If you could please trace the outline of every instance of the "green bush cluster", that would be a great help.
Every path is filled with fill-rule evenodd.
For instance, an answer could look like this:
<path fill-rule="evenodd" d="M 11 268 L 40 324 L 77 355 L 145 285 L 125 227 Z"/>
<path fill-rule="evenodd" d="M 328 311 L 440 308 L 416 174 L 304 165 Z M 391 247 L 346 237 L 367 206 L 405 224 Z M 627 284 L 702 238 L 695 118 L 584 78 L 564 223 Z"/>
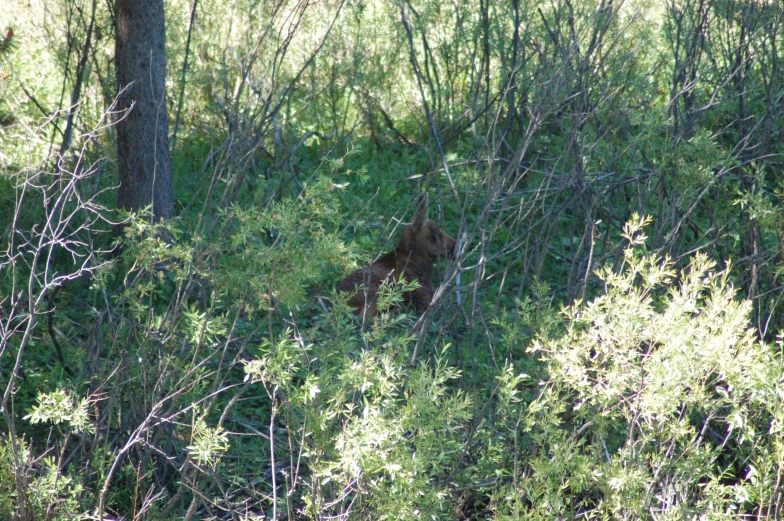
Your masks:
<path fill-rule="evenodd" d="M 286 266 L 288 280 L 310 284 L 333 276 L 335 258 L 316 256 L 327 240 L 337 240 L 328 223 L 336 202 L 335 193 L 318 184 L 313 190 L 260 211 L 230 212 L 224 251 L 214 253 L 216 290 L 210 295 L 209 316 L 195 307 L 176 318 L 165 311 L 184 263 L 175 252 L 192 250 L 176 232 L 174 241 L 149 241 L 153 230 L 141 222 L 130 228 L 123 257 L 151 270 L 164 258 L 170 260 L 164 275 L 126 286 L 141 291 L 120 297 L 146 306 L 128 306 L 128 316 L 149 321 L 134 333 L 150 335 L 150 358 L 184 342 L 205 347 L 189 354 L 187 364 L 170 357 L 135 363 L 125 377 L 139 382 L 158 374 L 146 428 L 137 432 L 147 439 L 160 438 L 162 410 L 187 440 L 182 447 L 190 469 L 188 481 L 177 486 L 197 494 L 208 494 L 210 481 L 240 484 L 259 474 L 266 492 L 260 506 L 267 515 L 319 518 L 326 515 L 376 519 L 451 518 L 474 507 L 499 519 L 633 519 L 736 518 L 743 514 L 774 515 L 780 485 L 782 382 L 780 349 L 760 341 L 749 325 L 750 302 L 738 299 L 728 273 L 699 253 L 683 268 L 646 249 L 645 220 L 634 216 L 625 228 L 623 261 L 617 270 L 608 265 L 597 272 L 605 289 L 589 302 L 577 302 L 556 314 L 546 299 L 521 302 L 519 315 L 497 320 L 510 347 L 526 349 L 530 359 L 507 363 L 495 379 L 490 396 L 471 398 L 453 361 L 456 345 L 443 344 L 413 367 L 408 364 L 416 339 L 409 331 L 411 316 L 384 314 L 362 330 L 341 295 L 325 293 L 326 307 L 318 311 L 304 291 L 278 294 L 271 285 L 279 266 Z M 53 509 L 56 519 L 76 519 L 93 496 L 77 484 L 83 474 L 59 467 L 52 456 L 34 462 L 27 447 L 21 456 L 29 467 L 30 509 Z M 40 394 L 25 421 L 71 425 L 59 436 L 93 436 L 101 426 L 83 398 L 77 407 L 71 394 L 59 390 Z M 15 462 L 6 442 L 3 452 L 6 512 L 13 511 Z M 226 277 L 233 276 L 253 250 L 255 286 L 235 287 Z M 242 318 L 228 320 L 254 295 L 268 295 Z M 212 382 L 222 374 L 216 359 L 234 358 L 217 388 Z M 111 464 L 112 457 L 92 462 L 94 473 Z M 282 326 L 265 327 L 270 315 L 280 313 Z M 287 262 L 296 255 L 319 261 Z M 256 434 L 251 442 L 238 435 L 243 431 Z M 266 229 L 267 243 L 256 241 Z"/>
<path fill-rule="evenodd" d="M 778 512 L 777 493 L 781 483 L 774 461 L 780 461 L 782 378 L 780 349 L 759 341 L 758 333 L 748 326 L 750 302 L 738 299 L 729 278 L 729 267 L 717 271 L 715 263 L 698 253 L 684 269 L 674 269 L 670 260 L 645 251 L 644 221 L 634 216 L 623 232 L 628 244 L 620 271 L 604 268 L 598 274 L 605 284 L 605 293 L 587 303 L 577 303 L 563 310 L 567 321 L 565 334 L 538 338 L 527 350 L 543 361 L 548 376 L 537 383 L 536 397 L 518 411 L 500 408 L 505 414 L 516 413 L 529 456 L 515 480 L 518 486 L 506 485 L 496 497 L 498 518 L 552 519 L 582 517 L 608 519 L 736 519 L 744 514 L 766 517 Z"/>
<path fill-rule="evenodd" d="M 405 0 L 166 2 L 169 97 L 177 218 L 162 223 L 114 211 L 117 181 L 112 108 L 115 86 L 111 3 L 61 0 L 9 5 L 14 30 L 0 25 L 0 515 L 14 520 L 162 519 L 776 519 L 782 517 L 782 433 L 782 186 L 782 0 L 572 1 Z M 439 299 L 425 314 L 395 311 L 409 285 L 385 285 L 379 295 L 379 317 L 359 319 L 333 287 L 342 277 L 393 248 L 421 193 L 431 196 L 431 218 L 461 241 L 461 256 L 436 265 Z M 59 149 L 73 103 L 73 145 Z"/>

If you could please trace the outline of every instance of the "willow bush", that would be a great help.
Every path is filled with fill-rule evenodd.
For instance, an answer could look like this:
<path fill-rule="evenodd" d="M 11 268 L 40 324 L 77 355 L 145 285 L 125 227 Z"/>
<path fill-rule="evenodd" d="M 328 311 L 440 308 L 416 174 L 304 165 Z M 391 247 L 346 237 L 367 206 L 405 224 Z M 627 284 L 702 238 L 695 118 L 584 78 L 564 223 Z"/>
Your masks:
<path fill-rule="evenodd" d="M 781 348 L 759 341 L 758 332 L 749 326 L 750 302 L 739 299 L 729 279 L 730 266 L 717 269 L 716 263 L 697 253 L 683 269 L 675 269 L 671 260 L 646 250 L 642 226 L 650 221 L 634 217 L 625 228 L 624 237 L 628 241 L 621 269 L 602 268 L 597 274 L 604 283 L 604 293 L 588 303 L 578 302 L 564 309 L 565 327 L 563 334 L 539 336 L 526 350 L 544 362 L 546 375 L 536 382 L 535 399 L 520 404 L 520 398 L 499 400 L 499 416 L 507 422 L 516 420 L 516 445 L 525 449 L 514 470 L 507 465 L 508 482 L 494 490 L 492 506 L 498 519 L 556 519 L 582 517 L 600 519 L 737 519 L 742 516 L 768 518 L 779 511 L 781 446 L 782 380 Z M 519 378 L 509 366 L 498 385 L 511 397 L 529 379 Z"/>

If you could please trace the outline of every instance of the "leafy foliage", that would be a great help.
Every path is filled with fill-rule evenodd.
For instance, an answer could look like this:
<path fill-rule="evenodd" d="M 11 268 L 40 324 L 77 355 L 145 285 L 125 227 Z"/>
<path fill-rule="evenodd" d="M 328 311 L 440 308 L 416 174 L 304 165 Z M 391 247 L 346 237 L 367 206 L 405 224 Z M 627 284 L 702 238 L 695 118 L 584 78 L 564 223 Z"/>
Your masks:
<path fill-rule="evenodd" d="M 78 0 L 8 5 L 15 26 L 0 37 L 0 412 L 0 517 L 12 519 L 306 519 L 773 519 L 781 517 L 782 421 L 782 162 L 782 1 L 519 0 L 259 2 L 167 1 L 168 99 L 177 217 L 166 222 L 116 212 L 114 20 L 110 4 Z M 379 317 L 360 320 L 333 287 L 343 276 L 392 249 L 421 192 L 429 192 L 432 219 L 460 241 L 460 255 L 437 265 L 435 303 L 422 315 L 400 306 L 404 284 L 382 286 Z"/>
<path fill-rule="evenodd" d="M 778 474 L 757 474 L 746 463 L 764 454 L 777 453 L 781 440 L 779 425 L 781 367 L 769 346 L 756 340 L 756 332 L 748 328 L 749 302 L 736 300 L 727 269 L 720 271 L 704 255 L 696 255 L 684 270 L 674 271 L 670 261 L 645 251 L 641 227 L 648 222 L 634 216 L 623 232 L 628 244 L 620 271 L 604 268 L 598 273 L 606 285 L 605 293 L 587 304 L 577 303 L 564 310 L 569 322 L 565 335 L 540 338 L 529 347 L 547 364 L 548 378 L 540 383 L 541 393 L 526 408 L 522 429 L 536 451 L 529 459 L 516 487 L 505 487 L 498 508 L 504 515 L 546 518 L 568 515 L 637 519 L 653 515 L 671 519 L 691 517 L 735 518 L 748 507 L 749 498 L 779 486 Z"/>

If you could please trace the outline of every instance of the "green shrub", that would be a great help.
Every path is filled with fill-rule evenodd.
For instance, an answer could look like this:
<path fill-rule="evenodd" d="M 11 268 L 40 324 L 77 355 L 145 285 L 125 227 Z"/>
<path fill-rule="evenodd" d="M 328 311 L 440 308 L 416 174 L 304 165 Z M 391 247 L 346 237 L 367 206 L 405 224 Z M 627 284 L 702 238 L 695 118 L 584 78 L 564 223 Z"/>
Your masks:
<path fill-rule="evenodd" d="M 527 440 L 526 464 L 514 484 L 499 487 L 493 500 L 499 519 L 611 518 L 616 519 L 733 519 L 743 512 L 765 517 L 776 510 L 775 502 L 780 480 L 777 463 L 782 458 L 782 367 L 779 352 L 761 341 L 749 326 L 750 302 L 737 299 L 726 269 L 717 271 L 714 263 L 698 253 L 684 270 L 675 270 L 670 260 L 646 252 L 641 229 L 648 221 L 634 217 L 623 233 L 629 243 L 621 270 L 601 269 L 598 274 L 605 284 L 605 293 L 588 303 L 577 302 L 564 311 L 569 324 L 563 336 L 543 336 L 533 343 L 528 351 L 542 357 L 550 376 L 539 383 L 539 395 L 527 406 L 521 428 Z"/>

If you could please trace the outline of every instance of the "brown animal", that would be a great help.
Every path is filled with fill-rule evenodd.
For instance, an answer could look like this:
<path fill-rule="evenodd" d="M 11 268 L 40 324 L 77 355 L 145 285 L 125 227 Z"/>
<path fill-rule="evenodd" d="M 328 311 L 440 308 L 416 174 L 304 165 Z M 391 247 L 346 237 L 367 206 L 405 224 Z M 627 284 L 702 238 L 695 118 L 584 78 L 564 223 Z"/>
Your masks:
<path fill-rule="evenodd" d="M 396 249 L 384 255 L 368 267 L 354 271 L 337 284 L 337 290 L 353 294 L 347 303 L 355 309 L 354 313 L 358 315 L 365 313 L 374 317 L 380 312 L 377 308 L 377 295 L 379 288 L 384 281 L 399 281 L 401 278 L 409 282 L 416 280 L 421 285 L 418 289 L 403 293 L 404 303 L 413 305 L 417 313 L 422 313 L 430 304 L 433 296 L 432 279 L 435 258 L 450 258 L 455 254 L 456 240 L 442 231 L 436 223 L 428 218 L 429 197 L 425 194 L 419 204 L 412 224 L 404 227 Z"/>

